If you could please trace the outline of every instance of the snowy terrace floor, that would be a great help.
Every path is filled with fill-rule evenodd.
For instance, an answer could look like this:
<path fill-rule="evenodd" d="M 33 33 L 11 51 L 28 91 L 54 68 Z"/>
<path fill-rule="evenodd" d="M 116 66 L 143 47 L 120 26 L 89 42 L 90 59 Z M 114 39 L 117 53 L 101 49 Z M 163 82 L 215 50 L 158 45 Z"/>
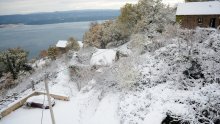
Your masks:
<path fill-rule="evenodd" d="M 117 117 L 117 110 L 118 96 L 114 94 L 105 96 L 100 102 L 97 97 L 100 93 L 98 92 L 92 91 L 82 95 L 80 95 L 76 97 L 72 97 L 69 101 L 64 101 L 56 100 L 56 105 L 53 107 L 55 118 L 57 124 L 105 124 L 119 124 L 119 120 Z M 36 108 L 28 108 L 24 106 L 23 106 L 2 119 L 0 122 L 2 124 L 40 124 L 41 122 L 42 113 L 42 109 Z M 50 112 L 47 108 L 46 110 L 43 110 L 43 124 L 51 124 Z"/>

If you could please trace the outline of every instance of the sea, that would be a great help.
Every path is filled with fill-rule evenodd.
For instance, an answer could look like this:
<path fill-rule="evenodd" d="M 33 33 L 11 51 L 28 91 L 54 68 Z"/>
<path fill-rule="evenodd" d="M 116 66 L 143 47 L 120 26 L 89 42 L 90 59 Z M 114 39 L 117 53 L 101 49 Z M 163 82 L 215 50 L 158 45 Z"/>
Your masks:
<path fill-rule="evenodd" d="M 76 38 L 77 40 L 82 41 L 84 33 L 88 30 L 91 23 L 91 21 L 86 21 L 88 22 L 77 22 L 63 23 L 55 24 L 35 25 L 15 25 L 5 26 L 4 28 L 0 28 L 0 51 L 4 51 L 8 49 L 9 48 L 14 48 L 19 47 L 24 49 L 29 52 L 28 58 L 31 59 L 36 58 L 38 57 L 41 50 L 45 50 L 50 46 L 52 46 L 56 44 L 58 40 L 66 40 L 72 37 Z M 104 21 L 96 21 L 100 23 Z"/>

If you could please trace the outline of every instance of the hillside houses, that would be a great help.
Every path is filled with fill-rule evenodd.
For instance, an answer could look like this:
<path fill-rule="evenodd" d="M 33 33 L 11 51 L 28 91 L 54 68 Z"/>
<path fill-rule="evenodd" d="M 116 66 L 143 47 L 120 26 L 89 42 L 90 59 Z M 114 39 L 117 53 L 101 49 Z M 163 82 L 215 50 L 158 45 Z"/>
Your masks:
<path fill-rule="evenodd" d="M 59 40 L 56 45 L 57 48 L 60 53 L 61 51 L 61 54 L 66 52 L 67 51 L 68 41 L 64 40 Z"/>

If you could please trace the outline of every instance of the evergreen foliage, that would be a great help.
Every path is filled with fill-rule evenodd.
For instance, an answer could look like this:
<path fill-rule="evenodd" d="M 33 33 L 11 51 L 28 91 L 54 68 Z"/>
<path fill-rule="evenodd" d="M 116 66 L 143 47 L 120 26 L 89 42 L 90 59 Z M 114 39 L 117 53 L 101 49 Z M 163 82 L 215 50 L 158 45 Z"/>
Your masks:
<path fill-rule="evenodd" d="M 56 47 L 52 47 L 52 46 L 48 48 L 48 52 L 46 53 L 48 53 L 48 57 L 52 60 L 56 60 L 56 58 L 58 55 L 57 48 Z"/>
<path fill-rule="evenodd" d="M 19 73 L 21 70 L 25 70 L 25 68 L 26 66 L 28 53 L 24 50 L 20 48 L 15 48 L 11 49 L 8 49 L 7 51 L 0 53 L 0 61 L 4 64 L 3 67 L 5 64 L 6 71 L 11 73 L 13 77 L 13 79 L 17 79 L 17 77 Z"/>
<path fill-rule="evenodd" d="M 77 41 L 74 37 L 70 37 L 72 38 L 69 38 L 68 42 L 68 46 L 67 46 L 70 51 L 71 49 L 75 51 L 77 51 L 81 48 L 80 47 Z"/>

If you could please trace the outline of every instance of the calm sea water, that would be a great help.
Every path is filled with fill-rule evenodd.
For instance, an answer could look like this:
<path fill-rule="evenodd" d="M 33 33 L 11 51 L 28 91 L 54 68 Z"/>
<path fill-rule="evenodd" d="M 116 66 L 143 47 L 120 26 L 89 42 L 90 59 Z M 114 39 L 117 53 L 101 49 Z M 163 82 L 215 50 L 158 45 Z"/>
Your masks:
<path fill-rule="evenodd" d="M 83 35 L 85 31 L 87 31 L 91 22 L 74 22 L 70 23 L 51 24 L 43 25 L 24 25 L 13 27 L 0 28 L 0 51 L 3 51 L 9 48 L 20 47 L 28 51 L 29 51 L 29 58 L 39 57 L 38 56 L 40 51 L 44 49 L 47 49 L 50 45 L 54 45 L 59 40 L 66 40 L 70 37 L 74 37 L 78 40 L 82 40 Z"/>

